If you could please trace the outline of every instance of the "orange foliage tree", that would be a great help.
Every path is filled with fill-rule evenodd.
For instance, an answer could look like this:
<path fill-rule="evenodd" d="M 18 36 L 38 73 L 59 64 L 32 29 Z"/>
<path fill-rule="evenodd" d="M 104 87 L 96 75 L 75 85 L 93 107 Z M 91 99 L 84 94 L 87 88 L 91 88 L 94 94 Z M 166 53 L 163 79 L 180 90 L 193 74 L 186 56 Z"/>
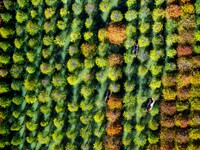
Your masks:
<path fill-rule="evenodd" d="M 120 150 L 120 146 L 121 144 L 120 140 L 116 137 L 112 136 L 105 136 L 104 141 L 104 146 L 105 150 Z"/>
<path fill-rule="evenodd" d="M 121 54 L 111 54 L 108 56 L 108 60 L 109 66 L 110 66 L 113 67 L 111 66 L 121 65 L 123 62 L 123 58 Z"/>
<path fill-rule="evenodd" d="M 116 96 L 110 96 L 110 97 L 107 103 L 109 109 L 121 109 L 122 107 L 122 99 Z"/>
<path fill-rule="evenodd" d="M 178 57 L 183 56 L 187 56 L 192 54 L 192 47 L 191 46 L 183 45 L 179 45 L 177 48 L 177 53 Z"/>
<path fill-rule="evenodd" d="M 121 114 L 122 113 L 118 110 L 107 110 L 106 113 L 107 120 L 111 122 L 114 122 L 118 120 Z"/>
<path fill-rule="evenodd" d="M 168 6 L 166 9 L 166 17 L 169 19 L 175 19 L 179 17 L 181 13 L 180 7 L 177 5 L 171 4 L 173 5 Z"/>
<path fill-rule="evenodd" d="M 120 135 L 122 132 L 122 125 L 116 122 L 112 123 L 111 122 L 108 126 L 107 124 L 106 131 L 107 135 L 111 136 Z"/>
<path fill-rule="evenodd" d="M 110 43 L 118 45 L 121 45 L 127 37 L 125 30 L 125 25 L 117 23 L 112 23 L 114 22 L 110 23 L 107 29 L 107 35 L 106 33 L 107 39 L 108 39 Z"/>

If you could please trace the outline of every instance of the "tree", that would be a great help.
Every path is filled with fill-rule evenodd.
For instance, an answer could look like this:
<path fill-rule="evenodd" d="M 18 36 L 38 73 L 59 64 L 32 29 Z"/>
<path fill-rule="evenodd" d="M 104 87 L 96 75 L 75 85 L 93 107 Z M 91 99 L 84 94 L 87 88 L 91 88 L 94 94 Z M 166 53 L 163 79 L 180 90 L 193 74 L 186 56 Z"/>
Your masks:
<path fill-rule="evenodd" d="M 42 63 L 40 66 L 40 69 L 43 74 L 49 74 L 53 73 L 54 69 L 54 66 L 51 64 L 46 63 Z"/>
<path fill-rule="evenodd" d="M 53 76 L 52 82 L 53 86 L 58 87 L 62 87 L 60 86 L 64 87 L 66 84 L 66 80 L 61 74 L 57 74 Z"/>
<path fill-rule="evenodd" d="M 110 17 L 113 22 L 118 22 L 122 21 L 123 17 L 123 13 L 122 15 L 121 11 L 117 10 L 113 10 L 111 13 Z"/>
<path fill-rule="evenodd" d="M 121 109 L 122 107 L 122 99 L 116 96 L 110 96 L 109 100 L 107 102 L 108 108 L 111 109 Z"/>
<path fill-rule="evenodd" d="M 46 8 L 44 12 L 45 18 L 48 19 L 52 18 L 54 15 L 56 11 L 54 8 L 48 7 L 50 8 Z"/>
<path fill-rule="evenodd" d="M 32 121 L 26 121 L 26 128 L 30 131 L 35 131 L 37 129 L 38 125 L 39 124 L 37 124 Z"/>
<path fill-rule="evenodd" d="M 54 41 L 55 43 L 56 44 L 61 47 L 63 47 L 65 44 L 65 39 L 64 35 L 60 34 L 58 35 L 57 35 Z"/>
<path fill-rule="evenodd" d="M 23 44 L 23 40 L 18 38 L 15 38 L 14 43 L 16 48 L 17 47 L 19 50 L 21 48 Z"/>
<path fill-rule="evenodd" d="M 69 71 L 69 72 L 73 72 L 77 69 L 81 67 L 81 64 L 78 59 L 74 58 L 70 58 L 72 59 L 69 59 L 67 63 L 67 67 Z"/>
<path fill-rule="evenodd" d="M 175 102 L 171 101 L 163 101 L 162 103 L 161 101 L 160 108 L 161 114 L 165 114 L 172 115 L 176 113 L 176 106 Z"/>
<path fill-rule="evenodd" d="M 140 135 L 135 137 L 134 139 L 134 143 L 139 146 L 143 146 L 142 147 L 146 144 L 147 140 L 147 139 L 144 135 L 140 134 Z"/>
<path fill-rule="evenodd" d="M 123 62 L 123 58 L 121 54 L 110 54 L 108 57 L 108 63 L 110 67 L 117 66 L 117 65 L 121 65 Z"/>
<path fill-rule="evenodd" d="M 96 150 L 103 150 L 103 143 L 101 141 L 97 140 L 96 139 L 93 145 L 93 149 Z"/>
<path fill-rule="evenodd" d="M 47 102 L 51 99 L 49 94 L 48 91 L 42 90 L 41 90 L 38 96 L 38 100 L 43 103 Z"/>
<path fill-rule="evenodd" d="M 26 103 L 31 104 L 35 103 L 37 101 L 37 97 L 35 95 L 31 94 L 26 94 L 25 97 Z"/>
<path fill-rule="evenodd" d="M 34 61 L 36 57 L 36 53 L 33 51 L 28 51 L 26 54 L 26 56 L 29 62 L 34 62 Z"/>
<path fill-rule="evenodd" d="M 34 35 L 38 33 L 40 29 L 40 28 L 38 24 L 29 20 L 26 26 L 26 29 L 29 34 L 33 36 Z"/>
<path fill-rule="evenodd" d="M 109 90 L 114 93 L 116 93 L 120 91 L 120 84 L 112 83 L 109 85 Z"/>
<path fill-rule="evenodd" d="M 16 14 L 16 18 L 17 22 L 22 23 L 28 20 L 28 14 L 24 12 L 21 10 L 17 10 Z"/>
<path fill-rule="evenodd" d="M 83 97 L 86 98 L 91 97 L 94 92 L 94 88 L 91 86 L 89 86 L 83 85 L 81 88 L 80 92 Z"/>
<path fill-rule="evenodd" d="M 152 15 L 153 20 L 155 21 L 159 21 L 163 20 L 165 16 L 165 12 L 162 8 L 158 7 L 154 9 Z M 159 3 L 161 1 L 165 1 L 163 0 L 158 0 L 154 3 Z"/>
<path fill-rule="evenodd" d="M 109 12 L 110 8 L 110 3 L 105 1 L 101 1 L 99 5 L 100 10 L 105 13 L 108 12 Z"/>
<path fill-rule="evenodd" d="M 73 102 L 69 103 L 68 104 L 68 110 L 71 112 L 77 112 L 79 108 L 79 105 L 77 103 Z"/>
<path fill-rule="evenodd" d="M 61 89 L 54 89 L 51 94 L 52 99 L 57 102 L 61 101 L 66 99 L 66 93 L 65 92 L 60 90 Z"/>
<path fill-rule="evenodd" d="M 57 118 L 59 117 L 55 118 L 54 117 L 53 123 L 54 121 L 54 126 L 57 128 L 59 128 L 63 126 L 64 124 L 64 120 L 61 119 L 63 118 Z"/>
<path fill-rule="evenodd" d="M 90 17 L 90 15 L 94 15 L 96 10 L 95 5 L 94 3 L 87 3 L 85 6 L 85 11 Z"/>
<path fill-rule="evenodd" d="M 144 47 L 144 48 L 149 46 L 150 44 L 150 42 L 148 38 L 142 35 L 141 35 L 138 40 L 138 43 L 139 47 L 142 47 L 140 48 Z"/>
<path fill-rule="evenodd" d="M 122 113 L 118 110 L 113 110 L 115 111 L 111 110 L 107 110 L 106 112 L 106 116 L 108 121 L 113 123 L 114 122 L 118 120 L 121 114 Z"/>
<path fill-rule="evenodd" d="M 5 82 L 0 82 L 0 94 L 9 92 L 10 89 L 8 84 Z"/>
<path fill-rule="evenodd" d="M 12 145 L 16 146 L 21 144 L 22 143 L 22 139 L 17 135 L 16 135 L 12 138 L 11 143 Z"/>
<path fill-rule="evenodd" d="M 119 150 L 121 145 L 121 141 L 115 136 L 105 136 L 104 141 L 104 149 L 109 150 Z"/>
<path fill-rule="evenodd" d="M 0 55 L 0 63 L 3 64 L 9 64 L 10 62 L 10 56 L 8 55 Z"/>
<path fill-rule="evenodd" d="M 49 134 L 48 136 L 48 132 L 39 132 L 37 136 L 37 139 L 40 144 L 45 144 L 49 143 L 50 139 Z"/>
<path fill-rule="evenodd" d="M 108 76 L 112 81 L 116 81 L 122 78 L 122 73 L 121 68 L 115 68 L 117 67 L 113 68 L 109 68 L 108 71 Z"/>
<path fill-rule="evenodd" d="M 14 63 L 19 64 L 23 64 L 24 62 L 24 53 L 22 52 L 16 52 L 14 53 L 12 58 L 13 58 Z"/>
<path fill-rule="evenodd" d="M 141 23 L 139 29 L 141 34 L 143 34 L 148 33 L 150 26 L 150 24 L 148 23 Z"/>
<path fill-rule="evenodd" d="M 57 2 L 56 0 L 45 0 L 45 3 L 49 6 L 55 6 Z"/>
<path fill-rule="evenodd" d="M 84 57 L 89 58 L 93 58 L 96 54 L 96 45 L 94 44 L 88 43 L 84 43 L 82 44 L 81 45 L 81 51 L 84 56 Z"/>
<path fill-rule="evenodd" d="M 75 15 L 77 15 L 81 14 L 82 10 L 82 5 L 78 3 L 77 4 L 76 2 L 72 4 L 72 9 Z"/>
<path fill-rule="evenodd" d="M 12 19 L 12 15 L 9 13 L 1 13 L 1 16 L 0 14 L 2 21 L 3 19 L 3 22 L 7 23 Z"/>
<path fill-rule="evenodd" d="M 125 25 L 117 23 L 110 23 L 107 29 L 107 39 L 108 39 L 110 43 L 118 45 L 121 45 L 127 37 L 125 30 Z"/>
<path fill-rule="evenodd" d="M 45 116 L 45 114 L 49 114 L 51 111 L 51 109 L 46 105 L 42 105 L 40 108 L 40 112 L 44 114 Z"/>
<path fill-rule="evenodd" d="M 45 31 L 45 33 L 48 33 L 52 31 L 52 33 L 55 29 L 55 26 L 53 22 L 47 21 L 46 21 L 43 26 L 43 28 Z"/>
<path fill-rule="evenodd" d="M 24 81 L 24 86 L 27 91 L 33 91 L 37 88 L 39 84 L 37 80 L 38 79 L 32 78 L 34 79 L 30 78 L 26 78 Z"/>
<path fill-rule="evenodd" d="M 177 5 L 171 4 L 173 5 L 169 5 L 166 9 L 166 17 L 169 19 L 174 19 L 178 18 L 181 14 L 181 10 L 179 6 Z"/>
<path fill-rule="evenodd" d="M 22 104 L 22 103 L 24 100 L 25 99 L 21 96 L 16 96 L 12 98 L 12 102 L 16 105 L 18 105 Z"/>
<path fill-rule="evenodd" d="M 61 141 L 63 137 L 63 133 L 60 131 L 56 131 L 56 129 L 52 135 L 52 138 L 54 142 L 58 143 L 61 142 Z"/>
<path fill-rule="evenodd" d="M 135 10 L 128 10 L 125 14 L 125 19 L 130 22 L 131 21 L 135 20 L 136 19 L 138 14 L 137 13 Z"/>
<path fill-rule="evenodd" d="M 104 113 L 103 113 L 99 111 L 93 116 L 95 117 L 93 117 L 95 122 L 98 123 L 102 123 L 104 119 L 105 116 Z"/>
<path fill-rule="evenodd" d="M 57 26 L 60 30 L 64 30 L 67 26 L 66 22 L 60 20 L 58 21 L 57 22 Z"/>
<path fill-rule="evenodd" d="M 0 29 L 0 33 L 1 37 L 6 39 L 12 37 L 14 35 L 15 31 L 13 29 L 5 27 L 1 27 Z"/>

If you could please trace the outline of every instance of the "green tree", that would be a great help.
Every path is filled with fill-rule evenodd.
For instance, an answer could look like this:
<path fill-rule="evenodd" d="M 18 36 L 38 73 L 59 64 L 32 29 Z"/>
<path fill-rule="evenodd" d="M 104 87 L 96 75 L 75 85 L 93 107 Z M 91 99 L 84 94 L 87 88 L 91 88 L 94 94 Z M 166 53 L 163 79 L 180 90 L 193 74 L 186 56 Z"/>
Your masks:
<path fill-rule="evenodd" d="M 12 112 L 12 116 L 17 119 L 17 117 L 18 119 L 20 115 L 20 111 L 18 110 Z"/>
<path fill-rule="evenodd" d="M 59 143 L 60 143 L 63 137 L 63 133 L 60 131 L 56 131 L 56 129 L 52 135 L 52 138 L 54 142 Z"/>
<path fill-rule="evenodd" d="M 19 49 L 22 47 L 23 43 L 24 43 L 22 39 L 18 38 L 15 38 L 14 43 L 16 48 L 17 47 Z"/>
<path fill-rule="evenodd" d="M 33 74 L 35 71 L 35 66 L 34 65 L 30 65 L 26 67 L 26 71 L 30 74 Z"/>
<path fill-rule="evenodd" d="M 12 130 L 10 131 L 19 131 L 22 127 L 22 125 L 18 122 L 14 122 L 10 129 Z"/>
<path fill-rule="evenodd" d="M 87 3 L 85 6 L 85 12 L 89 15 L 94 15 L 96 10 L 95 5 L 94 3 Z"/>
<path fill-rule="evenodd" d="M 37 101 L 37 97 L 35 95 L 31 94 L 26 94 L 25 97 L 26 103 L 31 104 L 35 103 Z"/>
<path fill-rule="evenodd" d="M 7 23 L 12 19 L 12 15 L 9 13 L 1 13 L 0 15 L 3 21 L 3 22 Z"/>
<path fill-rule="evenodd" d="M 105 13 L 108 12 L 109 12 L 110 8 L 110 3 L 105 1 L 101 1 L 99 5 L 100 10 Z"/>
<path fill-rule="evenodd" d="M 98 112 L 93 116 L 95 117 L 93 117 L 95 122 L 98 123 L 102 123 L 105 117 L 104 113 L 100 112 Z"/>
<path fill-rule="evenodd" d="M 47 102 L 51 99 L 49 94 L 48 91 L 42 90 L 41 90 L 38 96 L 38 100 L 43 103 Z"/>
<path fill-rule="evenodd" d="M 6 97 L 1 96 L 0 99 L 0 106 L 3 108 L 9 107 L 11 104 L 11 99 Z"/>
<path fill-rule="evenodd" d="M 12 58 L 13 58 L 14 63 L 19 64 L 23 64 L 25 59 L 24 58 L 24 53 L 22 52 L 16 52 L 14 53 Z"/>
<path fill-rule="evenodd" d="M 24 86 L 27 91 L 32 91 L 34 90 L 38 87 L 39 83 L 38 85 L 38 80 L 37 79 L 27 78 L 24 80 Z"/>
<path fill-rule="evenodd" d="M 26 136 L 26 141 L 30 144 L 34 142 L 35 140 L 35 139 L 31 134 L 30 136 Z"/>
<path fill-rule="evenodd" d="M 5 41 L 0 41 L 0 48 L 5 52 L 6 52 L 10 49 L 8 48 L 11 47 L 10 43 Z M 0 60 L 1 60 L 1 59 L 0 58 Z"/>
<path fill-rule="evenodd" d="M 80 135 L 83 139 L 87 140 L 85 139 L 89 139 L 92 134 L 91 129 L 90 129 L 86 126 L 87 127 L 82 127 L 80 130 Z"/>
<path fill-rule="evenodd" d="M 33 51 L 28 51 L 26 54 L 26 56 L 29 62 L 34 62 L 34 61 L 36 57 L 36 53 Z"/>
<path fill-rule="evenodd" d="M 29 20 L 26 26 L 26 29 L 29 34 L 33 36 L 34 35 L 38 33 L 40 29 L 40 28 L 38 24 Z"/>
<path fill-rule="evenodd" d="M 22 25 L 18 25 L 16 28 L 16 33 L 18 36 L 22 36 L 25 30 L 24 31 L 24 26 Z"/>
<path fill-rule="evenodd" d="M 73 102 L 69 103 L 68 104 L 68 109 L 70 112 L 74 112 L 78 111 L 79 105 L 77 103 Z"/>
<path fill-rule="evenodd" d="M 12 145 L 16 146 L 21 144 L 22 142 L 22 138 L 21 138 L 17 135 L 16 135 L 12 138 L 11 143 Z"/>
<path fill-rule="evenodd" d="M 54 66 L 51 64 L 43 63 L 40 65 L 40 69 L 43 74 L 52 74 L 54 70 Z"/>
<path fill-rule="evenodd" d="M 36 18 L 38 16 L 38 12 L 36 10 L 32 10 L 30 11 L 31 15 L 32 18 Z"/>
<path fill-rule="evenodd" d="M 60 46 L 61 47 L 63 47 L 65 43 L 65 39 L 64 35 L 60 34 L 58 35 L 57 35 L 54 41 L 54 43 Z"/>
<path fill-rule="evenodd" d="M 81 67 L 81 64 L 78 59 L 74 58 L 70 58 L 72 59 L 69 59 L 67 63 L 67 67 L 69 71 L 69 72 L 73 72 L 77 69 Z"/>
<path fill-rule="evenodd" d="M 92 27 L 94 23 L 94 21 L 92 17 L 88 17 L 87 19 L 86 17 L 85 23 L 85 27 L 88 29 Z"/>
<path fill-rule="evenodd" d="M 53 76 L 52 81 L 53 86 L 58 87 L 62 87 L 60 86 L 64 87 L 66 85 L 66 81 L 65 76 L 64 78 L 61 74 L 57 74 Z"/>
<path fill-rule="evenodd" d="M 148 136 L 148 140 L 150 144 L 154 144 L 158 143 L 159 139 L 160 138 L 156 135 L 152 133 L 151 132 Z"/>
<path fill-rule="evenodd" d="M 66 7 L 60 9 L 60 15 L 63 19 L 64 18 L 69 14 L 68 8 L 64 8 Z"/>
<path fill-rule="evenodd" d="M 26 121 L 26 128 L 30 131 L 35 131 L 37 129 L 38 125 L 39 124 L 37 124 L 32 121 Z"/>
<path fill-rule="evenodd" d="M 139 47 L 144 47 L 144 48 L 150 45 L 150 42 L 148 38 L 142 35 L 141 35 L 138 40 L 138 43 Z"/>
<path fill-rule="evenodd" d="M 59 101 L 67 99 L 66 98 L 66 93 L 65 92 L 58 89 L 54 89 L 51 94 L 51 98 L 52 97 L 54 101 L 59 102 Z"/>
<path fill-rule="evenodd" d="M 49 134 L 48 136 L 48 132 L 39 132 L 37 136 L 37 139 L 40 144 L 45 144 L 49 143 L 50 139 L 51 141 Z"/>
<path fill-rule="evenodd" d="M 9 92 L 10 89 L 9 86 L 6 82 L 2 82 L 1 80 L 0 85 L 0 94 Z"/>
<path fill-rule="evenodd" d="M 123 13 L 122 15 L 121 11 L 117 10 L 113 10 L 115 11 L 112 11 L 110 16 L 111 20 L 115 22 L 119 22 L 122 21 L 123 17 Z"/>
<path fill-rule="evenodd" d="M 8 74 L 8 70 L 6 69 L 0 69 L 0 76 L 1 78 L 5 78 Z"/>
<path fill-rule="evenodd" d="M 129 37 L 131 37 L 136 34 L 136 27 L 131 24 L 128 24 L 126 27 L 126 35 Z"/>
<path fill-rule="evenodd" d="M 45 3 L 49 6 L 55 6 L 57 2 L 57 0 L 45 0 Z"/>
<path fill-rule="evenodd" d="M 12 102 L 16 105 L 18 105 L 22 104 L 22 103 L 24 100 L 25 99 L 21 96 L 16 96 L 12 98 Z"/>
<path fill-rule="evenodd" d="M 120 68 L 109 68 L 108 71 L 108 76 L 112 81 L 116 81 L 120 79 L 122 77 L 122 73 Z"/>
<path fill-rule="evenodd" d="M 46 8 L 44 12 L 45 18 L 48 19 L 52 18 L 54 15 L 56 11 L 54 8 Z"/>
<path fill-rule="evenodd" d="M 1 37 L 5 39 L 9 38 L 13 36 L 15 32 L 13 29 L 5 27 L 1 27 L 0 29 L 0 33 Z"/>
<path fill-rule="evenodd" d="M 128 10 L 125 14 L 125 19 L 128 21 L 132 21 L 136 19 L 138 14 L 137 13 L 135 10 Z"/>
<path fill-rule="evenodd" d="M 55 30 L 55 26 L 53 22 L 47 21 L 46 21 L 43 26 L 43 28 L 45 31 L 45 33 L 53 32 Z"/>
<path fill-rule="evenodd" d="M 77 15 L 81 14 L 82 10 L 82 5 L 78 3 L 77 4 L 76 2 L 72 4 L 72 9 L 75 15 Z"/>
<path fill-rule="evenodd" d="M 51 109 L 46 105 L 42 105 L 40 108 L 40 112 L 44 114 L 45 116 L 45 114 L 49 114 L 51 111 Z"/>
<path fill-rule="evenodd" d="M 28 20 L 28 14 L 24 12 L 21 10 L 17 10 L 16 15 L 16 19 L 18 23 L 22 23 Z"/>
<path fill-rule="evenodd" d="M 64 120 L 61 119 L 63 118 L 54 118 L 54 120 L 53 121 L 56 128 L 59 128 L 64 125 Z"/>
<path fill-rule="evenodd" d="M 57 22 L 57 26 L 60 30 L 64 30 L 67 26 L 66 22 L 64 21 L 58 20 Z"/>
<path fill-rule="evenodd" d="M 20 8 L 25 8 L 28 4 L 28 0 L 17 0 L 17 2 Z"/>
<path fill-rule="evenodd" d="M 86 98 L 91 97 L 94 92 L 94 88 L 91 86 L 89 86 L 83 85 L 81 88 L 80 92 L 83 97 Z"/>
<path fill-rule="evenodd" d="M 75 32 L 75 31 L 71 33 L 70 36 L 70 42 L 76 42 L 76 41 L 81 39 L 81 35 L 80 32 Z"/>
<path fill-rule="evenodd" d="M 135 0 L 127 0 L 126 3 L 126 4 L 128 7 L 132 7 L 133 5 L 137 3 L 137 1 Z"/>
<path fill-rule="evenodd" d="M 9 64 L 10 60 L 10 56 L 8 55 L 0 55 L 0 64 Z"/>
<path fill-rule="evenodd" d="M 83 43 L 81 46 L 81 50 L 83 55 L 85 56 L 83 57 L 90 58 L 91 58 L 95 56 L 96 52 L 96 45 L 95 44 L 87 43 Z"/>

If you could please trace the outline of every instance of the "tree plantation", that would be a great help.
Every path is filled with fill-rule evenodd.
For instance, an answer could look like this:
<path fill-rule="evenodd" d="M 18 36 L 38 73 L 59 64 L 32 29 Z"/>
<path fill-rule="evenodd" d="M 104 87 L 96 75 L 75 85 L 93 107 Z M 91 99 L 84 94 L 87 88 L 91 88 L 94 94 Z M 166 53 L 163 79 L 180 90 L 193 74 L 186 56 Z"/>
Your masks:
<path fill-rule="evenodd" d="M 200 150 L 200 0 L 0 0 L 0 149 L 5 150 Z"/>

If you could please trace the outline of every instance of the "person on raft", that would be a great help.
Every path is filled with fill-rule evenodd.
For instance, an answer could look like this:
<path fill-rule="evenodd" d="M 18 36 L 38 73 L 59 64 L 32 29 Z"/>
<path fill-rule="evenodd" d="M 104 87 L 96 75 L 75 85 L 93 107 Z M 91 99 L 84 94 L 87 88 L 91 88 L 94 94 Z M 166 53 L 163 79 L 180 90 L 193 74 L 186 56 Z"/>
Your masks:
<path fill-rule="evenodd" d="M 135 56 L 136 57 L 139 49 L 138 46 L 138 44 L 139 43 L 135 42 L 133 47 L 132 52 Z"/>
<path fill-rule="evenodd" d="M 155 102 L 155 101 L 152 100 L 152 98 L 149 98 L 149 102 L 147 103 L 147 107 L 146 108 L 147 112 L 151 112 L 150 111 L 153 106 Z"/>

